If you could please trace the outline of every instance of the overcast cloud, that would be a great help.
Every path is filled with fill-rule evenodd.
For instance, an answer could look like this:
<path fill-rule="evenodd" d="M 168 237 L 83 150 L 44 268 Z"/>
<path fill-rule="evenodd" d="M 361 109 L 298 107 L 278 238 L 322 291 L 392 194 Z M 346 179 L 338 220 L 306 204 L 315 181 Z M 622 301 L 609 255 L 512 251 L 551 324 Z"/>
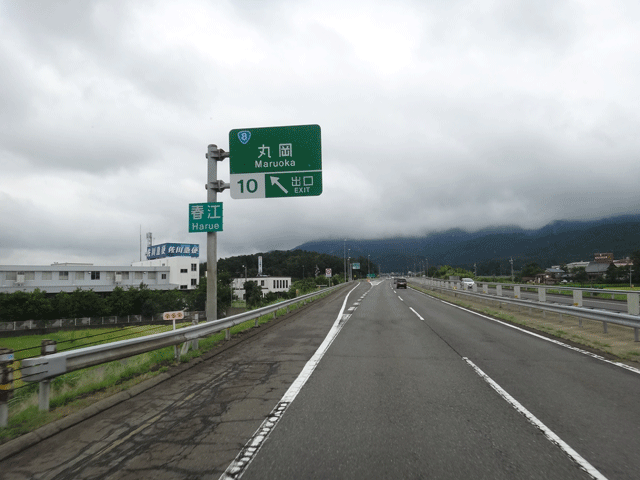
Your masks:
<path fill-rule="evenodd" d="M 322 127 L 324 193 L 318 197 L 248 200 L 231 200 L 228 190 L 217 197 L 224 202 L 224 231 L 217 236 L 219 257 L 294 247 L 306 241 L 327 238 L 375 238 L 396 235 L 420 235 L 457 226 L 468 230 L 507 224 L 534 229 L 554 220 L 588 219 L 637 212 L 640 204 L 640 106 L 640 4 L 636 1 L 493 0 L 465 1 L 417 0 L 344 2 L 340 1 L 24 1 L 0 0 L 0 264 L 49 264 L 55 262 L 127 264 L 140 258 L 140 233 L 153 232 L 154 242 L 207 243 L 205 234 L 188 234 L 188 203 L 206 202 L 207 145 L 213 143 L 227 150 L 230 129 L 268 126 L 318 124 Z M 229 182 L 228 160 L 219 164 L 220 179 Z"/>

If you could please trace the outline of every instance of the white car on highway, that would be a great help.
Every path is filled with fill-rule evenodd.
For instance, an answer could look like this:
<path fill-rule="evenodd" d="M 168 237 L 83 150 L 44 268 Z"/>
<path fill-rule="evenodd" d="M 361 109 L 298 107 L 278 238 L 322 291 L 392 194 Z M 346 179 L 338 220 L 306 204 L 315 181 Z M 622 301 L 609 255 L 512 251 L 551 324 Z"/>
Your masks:
<path fill-rule="evenodd" d="M 462 284 L 462 286 L 465 290 L 468 289 L 472 288 L 475 283 L 473 279 L 469 278 L 462 278 L 461 282 Z"/>

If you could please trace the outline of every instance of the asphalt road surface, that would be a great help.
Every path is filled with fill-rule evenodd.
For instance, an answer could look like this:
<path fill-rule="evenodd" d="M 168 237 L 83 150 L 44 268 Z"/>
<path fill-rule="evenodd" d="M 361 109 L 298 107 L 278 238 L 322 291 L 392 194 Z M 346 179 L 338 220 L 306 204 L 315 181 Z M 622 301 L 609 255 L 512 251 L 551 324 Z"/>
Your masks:
<path fill-rule="evenodd" d="M 640 467 L 640 373 L 446 303 L 410 289 L 395 291 L 390 281 L 359 284 L 350 294 L 346 289 L 294 315 L 253 338 L 124 403 L 0 463 L 0 477 L 11 478 L 235 478 L 251 479 L 502 478 L 508 479 L 637 478 Z"/>

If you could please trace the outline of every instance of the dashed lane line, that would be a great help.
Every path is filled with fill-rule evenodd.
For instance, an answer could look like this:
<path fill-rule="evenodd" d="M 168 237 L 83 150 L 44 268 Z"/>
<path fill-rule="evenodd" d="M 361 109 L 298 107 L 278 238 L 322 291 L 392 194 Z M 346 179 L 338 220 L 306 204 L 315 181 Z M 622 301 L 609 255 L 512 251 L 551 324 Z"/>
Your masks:
<path fill-rule="evenodd" d="M 411 307 L 409 307 L 412 312 L 421 320 L 424 321 L 424 318 L 419 315 L 416 310 L 415 310 Z"/>

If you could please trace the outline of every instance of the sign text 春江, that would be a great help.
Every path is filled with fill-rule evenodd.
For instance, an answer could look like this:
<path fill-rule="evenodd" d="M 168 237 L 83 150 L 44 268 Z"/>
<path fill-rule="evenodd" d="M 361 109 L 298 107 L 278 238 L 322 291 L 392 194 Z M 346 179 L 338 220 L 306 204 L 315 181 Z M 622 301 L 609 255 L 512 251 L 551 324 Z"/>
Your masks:
<path fill-rule="evenodd" d="M 223 230 L 223 206 L 222 202 L 211 202 L 207 203 L 199 203 L 189 204 L 189 232 L 217 232 Z"/>

